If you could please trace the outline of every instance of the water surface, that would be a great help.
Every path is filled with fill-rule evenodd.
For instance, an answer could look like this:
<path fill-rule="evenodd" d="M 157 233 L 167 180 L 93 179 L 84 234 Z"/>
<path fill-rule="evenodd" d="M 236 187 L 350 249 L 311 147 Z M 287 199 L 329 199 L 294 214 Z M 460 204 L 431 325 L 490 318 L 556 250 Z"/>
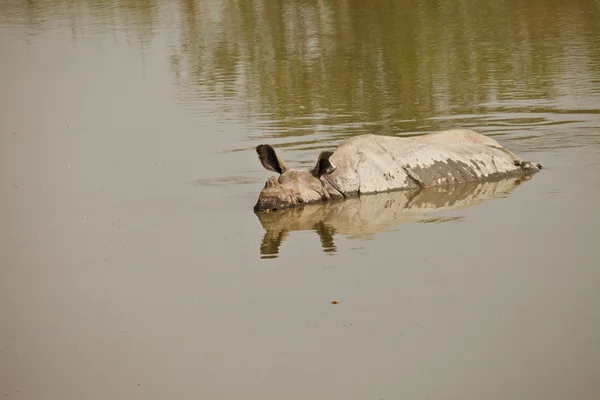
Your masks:
<path fill-rule="evenodd" d="M 304 398 L 583 399 L 600 399 L 600 250 L 598 246 L 600 190 L 600 4 L 596 1 L 340 1 L 184 1 L 0 0 L 0 255 L 0 393 L 16 399 L 126 399 L 171 398 L 256 399 Z M 493 137 L 522 157 L 541 162 L 545 169 L 526 182 L 506 181 L 412 195 L 403 193 L 369 196 L 347 203 L 258 216 L 251 210 L 270 172 L 262 168 L 253 149 L 260 143 L 273 144 L 292 168 L 312 168 L 319 153 L 356 134 L 414 135 L 457 126 L 471 128 Z"/>

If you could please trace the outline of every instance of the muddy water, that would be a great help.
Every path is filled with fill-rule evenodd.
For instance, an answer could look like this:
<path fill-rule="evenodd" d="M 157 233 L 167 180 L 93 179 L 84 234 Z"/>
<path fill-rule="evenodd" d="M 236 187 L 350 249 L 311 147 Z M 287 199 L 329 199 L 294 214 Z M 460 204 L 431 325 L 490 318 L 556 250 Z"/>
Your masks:
<path fill-rule="evenodd" d="M 426 399 L 600 399 L 600 212 L 600 4 L 596 1 L 469 2 L 377 1 L 370 5 L 359 1 L 120 1 L 0 0 L 0 395 L 17 399 L 150 399 L 179 398 L 228 399 Z M 318 153 L 358 133 L 411 135 L 455 126 L 470 127 L 492 136 L 524 158 L 541 162 L 546 168 L 527 182 L 506 181 L 417 194 L 403 193 L 369 196 L 342 204 L 257 216 L 251 210 L 269 173 L 261 167 L 253 150 L 260 142 L 275 145 L 291 167 L 312 167 Z"/>

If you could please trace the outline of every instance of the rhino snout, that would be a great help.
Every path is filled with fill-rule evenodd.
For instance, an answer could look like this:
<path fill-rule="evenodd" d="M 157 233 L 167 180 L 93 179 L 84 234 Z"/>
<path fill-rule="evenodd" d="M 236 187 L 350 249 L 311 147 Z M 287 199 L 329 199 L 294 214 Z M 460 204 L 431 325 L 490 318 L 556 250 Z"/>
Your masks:
<path fill-rule="evenodd" d="M 265 184 L 265 185 L 259 196 L 259 198 L 254 208 L 255 211 L 275 210 L 288 207 L 294 205 L 298 202 L 295 195 L 280 185 L 275 178 L 270 178 Z"/>

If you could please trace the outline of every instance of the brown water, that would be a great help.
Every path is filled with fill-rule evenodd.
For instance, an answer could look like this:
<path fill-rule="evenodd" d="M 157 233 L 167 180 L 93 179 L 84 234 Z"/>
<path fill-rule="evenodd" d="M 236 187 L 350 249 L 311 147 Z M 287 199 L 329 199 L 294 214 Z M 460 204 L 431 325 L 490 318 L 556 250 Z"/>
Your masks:
<path fill-rule="evenodd" d="M 184 1 L 0 0 L 0 397 L 22 399 L 600 399 L 600 5 L 597 1 L 372 1 Z M 328 208 L 317 207 L 258 217 L 251 210 L 269 173 L 261 167 L 253 148 L 260 143 L 274 144 L 292 167 L 312 167 L 320 150 L 332 148 L 343 139 L 361 133 L 416 134 L 455 126 L 468 127 L 492 136 L 524 158 L 541 162 L 545 168 L 530 180 L 423 193 L 410 200 L 405 193 L 369 197 Z"/>

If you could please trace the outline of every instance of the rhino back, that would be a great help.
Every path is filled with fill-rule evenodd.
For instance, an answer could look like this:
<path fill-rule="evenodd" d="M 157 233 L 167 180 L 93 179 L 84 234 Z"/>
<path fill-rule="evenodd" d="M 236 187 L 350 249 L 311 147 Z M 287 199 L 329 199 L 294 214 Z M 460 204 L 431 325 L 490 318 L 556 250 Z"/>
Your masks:
<path fill-rule="evenodd" d="M 326 188 L 330 193 L 337 192 L 347 197 L 361 193 L 385 191 L 402 188 L 419 187 L 408 179 L 405 169 L 390 153 L 380 146 L 374 134 L 368 134 L 354 137 L 340 144 L 329 160 L 337 167 L 334 172 L 321 178 Z"/>
<path fill-rule="evenodd" d="M 346 141 L 337 148 L 331 159 L 338 168 L 326 178 L 327 183 L 345 195 L 359 193 L 373 193 L 399 189 L 408 189 L 426 186 L 433 186 L 482 181 L 505 177 L 523 175 L 523 169 L 514 165 L 515 156 L 496 142 L 484 144 L 478 141 L 450 140 L 429 140 L 425 137 L 403 138 L 368 135 L 363 135 Z"/>

